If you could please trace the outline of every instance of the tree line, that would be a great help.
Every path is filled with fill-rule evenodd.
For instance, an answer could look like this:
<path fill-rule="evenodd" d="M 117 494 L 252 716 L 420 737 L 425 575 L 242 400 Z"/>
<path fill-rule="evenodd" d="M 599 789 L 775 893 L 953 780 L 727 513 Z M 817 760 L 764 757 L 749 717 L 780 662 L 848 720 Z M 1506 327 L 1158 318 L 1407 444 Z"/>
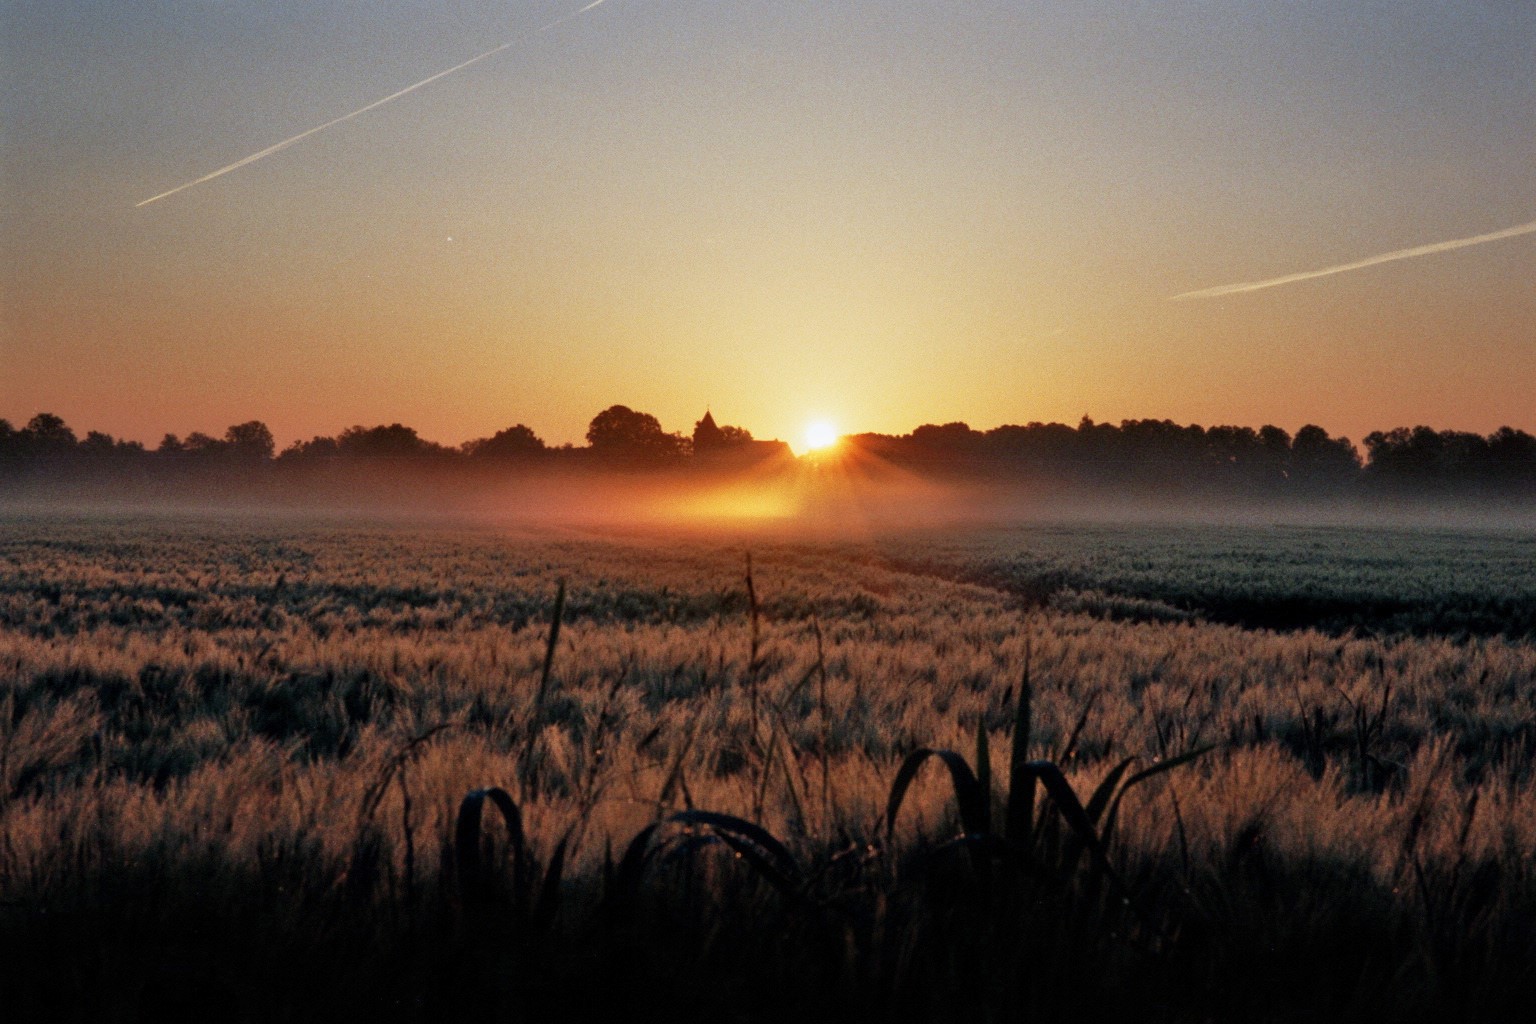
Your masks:
<path fill-rule="evenodd" d="M 1324 428 L 1308 424 L 1293 435 L 1273 424 L 1261 427 L 1181 425 L 1168 420 L 1125 420 L 1114 426 L 1084 417 L 1077 426 L 1036 422 L 978 431 L 961 422 L 921 426 L 905 436 L 861 434 L 848 439 L 859 448 L 901 466 L 967 475 L 1025 476 L 1099 486 L 1170 492 L 1212 491 L 1270 495 L 1320 496 L 1358 493 L 1536 495 L 1536 436 L 1507 426 L 1487 435 L 1419 426 L 1372 432 L 1363 439 L 1363 451 L 1347 437 L 1332 437 Z"/>
<path fill-rule="evenodd" d="M 845 439 L 846 452 L 933 474 L 1173 493 L 1230 493 L 1316 497 L 1360 493 L 1536 497 L 1536 436 L 1507 426 L 1487 435 L 1419 426 L 1369 433 L 1360 447 L 1311 424 L 1292 434 L 1278 427 L 1200 426 L 1148 419 L 1099 424 L 1085 416 L 1078 425 L 1033 422 L 978 431 L 962 422 L 921 425 L 907 435 L 857 434 Z M 594 467 L 679 466 L 706 460 L 693 457 L 733 451 L 776 452 L 741 427 L 717 426 L 707 413 L 690 436 L 664 430 L 655 416 L 616 404 L 597 414 L 589 424 L 586 446 L 550 446 L 522 423 L 454 447 L 429 441 L 405 425 L 352 426 L 338 434 L 298 441 L 279 451 L 269 427 L 257 420 L 232 425 L 219 438 L 196 431 L 183 438 L 168 433 L 154 449 L 92 430 L 82 438 L 57 415 L 41 412 L 20 429 L 0 418 L 0 480 L 88 474 L 108 466 L 143 474 L 208 467 L 231 473 L 274 467 L 397 462 L 451 466 L 573 465 Z"/>
<path fill-rule="evenodd" d="M 90 431 L 83 439 L 58 415 L 40 412 L 20 429 L 0 418 L 0 463 L 13 468 L 27 464 L 44 466 L 110 459 L 160 463 L 202 461 L 232 464 L 288 463 L 336 459 L 412 458 L 450 461 L 522 459 L 593 454 L 623 459 L 670 460 L 691 454 L 694 440 L 681 434 L 664 432 L 656 417 L 615 404 L 597 415 L 589 425 L 586 448 L 569 445 L 550 447 L 528 426 L 519 423 L 486 437 L 450 447 L 421 437 L 415 429 L 398 423 L 370 427 L 352 426 L 335 435 L 296 441 L 279 452 L 270 428 L 258 420 L 232 425 L 219 437 L 195 431 L 184 438 L 168 432 L 153 450 L 137 441 L 115 439 L 101 431 Z M 751 441 L 750 433 L 739 427 L 713 428 L 729 442 Z"/>

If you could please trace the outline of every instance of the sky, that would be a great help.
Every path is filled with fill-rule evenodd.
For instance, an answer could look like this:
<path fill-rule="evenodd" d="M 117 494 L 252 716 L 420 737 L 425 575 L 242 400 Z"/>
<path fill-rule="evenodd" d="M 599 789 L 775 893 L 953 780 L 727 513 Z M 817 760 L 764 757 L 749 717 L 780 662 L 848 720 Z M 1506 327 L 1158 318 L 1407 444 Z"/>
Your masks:
<path fill-rule="evenodd" d="M 1522 0 L 1422 0 L 910 3 L 706 0 L 0 0 L 0 416 L 17 425 L 46 410 L 75 426 L 147 442 L 261 418 L 283 443 L 393 421 L 450 445 L 524 422 L 550 443 L 579 442 L 596 412 L 622 402 L 685 434 L 702 414 L 793 443 L 814 419 L 851 431 L 903 433 L 924 422 L 1013 423 L 1151 418 L 1206 424 L 1319 426 L 1349 436 L 1414 424 L 1487 433 L 1504 424 L 1536 431 L 1536 232 L 1508 230 L 1536 223 L 1536 6 Z M 358 110 L 363 112 L 201 184 L 163 194 Z M 494 54 L 369 110 L 368 105 L 501 46 Z"/>

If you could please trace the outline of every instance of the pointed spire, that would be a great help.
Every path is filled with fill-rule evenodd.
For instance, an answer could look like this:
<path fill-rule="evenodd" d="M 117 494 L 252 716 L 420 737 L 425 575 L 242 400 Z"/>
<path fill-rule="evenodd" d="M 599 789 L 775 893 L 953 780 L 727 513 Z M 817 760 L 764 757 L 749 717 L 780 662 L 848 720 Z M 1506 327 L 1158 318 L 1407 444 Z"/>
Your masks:
<path fill-rule="evenodd" d="M 706 408 L 706 412 L 701 420 L 696 423 L 692 436 L 694 451 L 696 453 L 720 447 L 724 440 L 723 434 L 714 420 L 710 411 Z"/>

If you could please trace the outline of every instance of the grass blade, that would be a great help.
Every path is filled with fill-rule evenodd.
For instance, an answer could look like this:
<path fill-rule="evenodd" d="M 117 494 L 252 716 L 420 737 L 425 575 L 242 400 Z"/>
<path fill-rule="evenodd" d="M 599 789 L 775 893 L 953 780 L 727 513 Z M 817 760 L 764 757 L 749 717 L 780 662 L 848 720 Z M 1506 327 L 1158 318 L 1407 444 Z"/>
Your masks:
<path fill-rule="evenodd" d="M 800 871 L 793 857 L 785 846 L 764 828 L 750 821 L 734 816 L 713 811 L 693 810 L 672 815 L 667 822 L 692 827 L 707 826 L 782 893 L 794 897 L 800 894 Z"/>
<path fill-rule="evenodd" d="M 1106 844 L 1112 835 L 1117 819 L 1120 805 L 1125 793 L 1138 784 L 1165 772 L 1193 761 L 1214 749 L 1217 744 L 1209 744 L 1194 749 L 1177 756 L 1160 761 L 1130 776 L 1115 797 L 1104 820 L 1102 835 Z"/>
<path fill-rule="evenodd" d="M 688 810 L 673 814 L 642 829 L 631 841 L 618 867 L 608 901 L 619 907 L 630 906 L 638 893 L 646 866 L 657 850 L 669 844 L 652 844 L 657 832 L 664 826 L 677 825 L 692 829 L 707 828 L 712 835 L 727 845 L 777 890 L 789 897 L 799 899 L 803 888 L 800 869 L 787 848 L 767 830 L 752 822 L 732 815 L 702 810 Z"/>
<path fill-rule="evenodd" d="M 1126 772 L 1134 761 L 1135 757 L 1127 757 L 1109 771 L 1091 796 L 1084 809 L 1086 817 L 1091 825 L 1096 828 Z M 1063 851 L 1061 862 L 1066 873 L 1074 871 L 1085 844 L 1080 838 L 1075 838 Z M 1107 831 L 1100 831 L 1100 839 L 1107 844 Z"/>
<path fill-rule="evenodd" d="M 1031 679 L 1031 642 L 1026 636 L 1025 662 L 1018 695 L 1012 749 L 1010 758 L 1009 789 L 1007 800 L 1004 835 L 1008 842 L 1017 849 L 1027 852 L 1033 848 L 1033 831 L 1035 787 L 1035 776 L 1028 771 L 1028 752 L 1032 730 L 1031 711 L 1032 684 Z"/>
<path fill-rule="evenodd" d="M 688 826 L 707 825 L 719 833 L 739 836 L 757 845 L 771 857 L 776 867 L 787 876 L 798 876 L 798 869 L 793 857 L 785 846 L 770 833 L 758 825 L 745 819 L 722 813 L 703 810 L 682 811 L 670 816 L 666 822 Z"/>
<path fill-rule="evenodd" d="M 987 725 L 984 713 L 978 720 L 975 761 L 977 782 L 981 793 L 981 811 L 978 832 L 991 833 L 992 789 L 992 773 Z"/>
<path fill-rule="evenodd" d="M 908 756 L 901 765 L 893 782 L 885 813 L 887 836 L 893 832 L 895 819 L 906 794 L 919 769 L 931 757 L 940 759 L 948 769 L 955 792 L 963 830 L 967 833 L 979 834 L 986 831 L 982 792 L 976 777 L 962 756 L 952 751 L 928 748 L 921 748 Z"/>
<path fill-rule="evenodd" d="M 546 931 L 552 923 L 559 904 L 561 893 L 560 889 L 568 846 L 572 834 L 568 830 L 556 846 L 545 873 L 538 897 L 534 904 L 532 916 L 533 927 L 536 932 Z"/>
<path fill-rule="evenodd" d="M 1056 760 L 1058 764 L 1065 765 L 1075 753 L 1077 745 L 1095 704 L 1100 696 L 1099 692 L 1093 692 L 1085 703 L 1083 710 L 1075 724 L 1062 751 Z"/>
<path fill-rule="evenodd" d="M 651 839 L 662 824 L 661 820 L 645 826 L 631 839 L 614 872 L 611 887 L 605 895 L 605 904 L 611 909 L 622 913 L 631 908 L 638 894 L 645 867 L 652 854 Z"/>
<path fill-rule="evenodd" d="M 1134 761 L 1135 757 L 1127 757 L 1117 764 L 1104 778 L 1091 796 L 1085 807 L 1085 811 L 1090 822 L 1096 827 L 1125 773 Z"/>
<path fill-rule="evenodd" d="M 483 810 L 488 799 L 499 812 L 506 824 L 513 856 L 514 888 L 521 889 L 526 871 L 526 840 L 520 811 L 510 795 L 498 786 L 471 791 L 461 802 L 455 829 L 455 854 L 461 890 L 465 898 L 478 902 L 488 897 L 491 887 L 481 848 Z"/>
<path fill-rule="evenodd" d="M 1061 818 L 1080 841 L 1092 852 L 1099 867 L 1122 891 L 1130 892 L 1109 863 L 1106 850 L 1085 809 L 1058 766 L 1048 760 L 1038 760 L 1027 763 L 1026 770 L 1040 782 L 1055 806 Z"/>

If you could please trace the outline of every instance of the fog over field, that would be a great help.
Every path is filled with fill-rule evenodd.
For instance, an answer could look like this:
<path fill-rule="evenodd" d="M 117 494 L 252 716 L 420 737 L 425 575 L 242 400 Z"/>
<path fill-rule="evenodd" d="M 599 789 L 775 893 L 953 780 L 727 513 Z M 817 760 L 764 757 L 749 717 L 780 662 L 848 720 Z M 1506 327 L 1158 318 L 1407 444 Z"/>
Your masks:
<path fill-rule="evenodd" d="M 1320 495 L 1127 486 L 1036 474 L 1026 479 L 945 472 L 858 456 L 783 461 L 746 470 L 700 471 L 694 467 L 613 469 L 558 466 L 478 467 L 474 469 L 383 462 L 318 467 L 254 477 L 235 472 L 199 472 L 178 476 L 70 475 L 12 482 L 0 488 L 0 510 L 19 514 L 250 515 L 272 520 L 322 518 L 472 525 L 599 529 L 646 528 L 811 537 L 857 537 L 915 528 L 998 527 L 1042 522 L 1271 525 L 1389 526 L 1502 531 L 1536 529 L 1536 505 L 1519 492 L 1398 492 L 1382 489 Z"/>

